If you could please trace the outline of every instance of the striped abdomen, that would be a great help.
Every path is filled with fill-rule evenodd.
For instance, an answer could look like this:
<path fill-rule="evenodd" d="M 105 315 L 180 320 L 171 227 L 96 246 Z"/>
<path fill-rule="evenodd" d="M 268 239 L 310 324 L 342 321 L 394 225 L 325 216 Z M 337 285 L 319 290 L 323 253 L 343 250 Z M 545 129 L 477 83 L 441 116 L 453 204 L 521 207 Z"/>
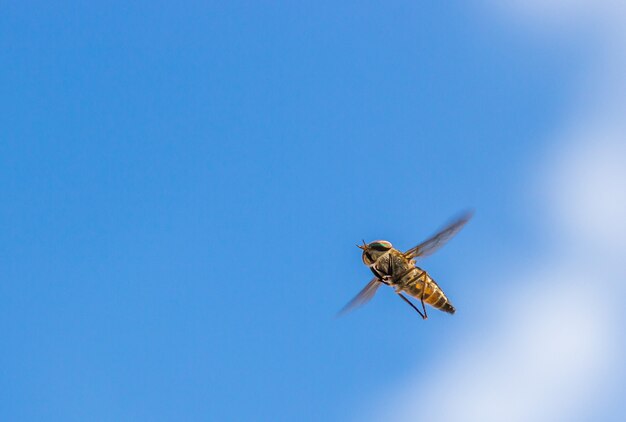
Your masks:
<path fill-rule="evenodd" d="M 433 279 L 429 276 L 427 272 L 418 267 L 412 267 L 408 272 L 399 279 L 393 281 L 404 291 L 413 297 L 419 300 L 423 299 L 425 303 L 427 303 L 435 308 L 451 314 L 455 314 L 455 309 L 450 302 L 442 290 Z M 425 290 L 422 297 L 422 292 L 425 286 Z"/>

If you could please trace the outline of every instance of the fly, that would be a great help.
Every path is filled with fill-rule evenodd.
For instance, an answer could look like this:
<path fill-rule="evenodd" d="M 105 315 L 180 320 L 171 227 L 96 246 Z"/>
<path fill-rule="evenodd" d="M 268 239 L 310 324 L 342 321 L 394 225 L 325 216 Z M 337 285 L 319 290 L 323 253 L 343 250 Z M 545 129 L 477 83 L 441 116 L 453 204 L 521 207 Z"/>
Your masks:
<path fill-rule="evenodd" d="M 416 246 L 404 252 L 395 249 L 389 241 L 379 240 L 357 246 L 363 250 L 362 257 L 364 264 L 370 268 L 375 277 L 338 313 L 341 315 L 369 301 L 375 294 L 378 288 L 384 284 L 393 288 L 398 295 L 425 319 L 428 318 L 425 304 L 453 315 L 456 310 L 443 291 L 427 272 L 421 268 L 416 266 L 416 260 L 432 254 L 441 247 L 451 238 L 459 232 L 472 216 L 473 212 L 466 212 L 446 226 L 433 236 Z M 404 293 L 420 301 L 422 312 L 403 294 Z"/>

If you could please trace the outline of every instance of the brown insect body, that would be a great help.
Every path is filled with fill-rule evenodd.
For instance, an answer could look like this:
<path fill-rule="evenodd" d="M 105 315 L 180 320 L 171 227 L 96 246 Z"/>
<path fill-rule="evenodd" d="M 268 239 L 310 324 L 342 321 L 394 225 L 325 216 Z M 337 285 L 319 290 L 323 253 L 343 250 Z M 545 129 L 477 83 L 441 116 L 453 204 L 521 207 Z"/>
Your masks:
<path fill-rule="evenodd" d="M 387 284 L 391 286 L 398 292 L 404 292 L 418 300 L 422 300 L 435 308 L 451 314 L 455 314 L 455 309 L 443 291 L 427 272 L 415 265 L 415 260 L 409 259 L 401 252 L 394 248 L 392 248 L 385 254 L 379 257 L 377 261 L 370 267 L 375 275 L 380 275 L 380 279 Z"/>
<path fill-rule="evenodd" d="M 427 312 L 424 304 L 429 304 L 435 308 L 451 314 L 455 314 L 455 308 L 439 286 L 426 271 L 416 266 L 416 259 L 430 255 L 441 247 L 463 227 L 472 216 L 472 212 L 466 212 L 450 223 L 437 233 L 418 245 L 408 250 L 404 253 L 394 248 L 390 242 L 384 240 L 380 240 L 357 246 L 363 250 L 362 257 L 364 264 L 368 266 L 375 276 L 339 313 L 342 314 L 369 301 L 375 294 L 380 285 L 385 284 L 394 288 L 397 294 L 425 319 L 427 318 Z M 421 302 L 423 313 L 409 300 L 401 293 L 406 293 Z"/>

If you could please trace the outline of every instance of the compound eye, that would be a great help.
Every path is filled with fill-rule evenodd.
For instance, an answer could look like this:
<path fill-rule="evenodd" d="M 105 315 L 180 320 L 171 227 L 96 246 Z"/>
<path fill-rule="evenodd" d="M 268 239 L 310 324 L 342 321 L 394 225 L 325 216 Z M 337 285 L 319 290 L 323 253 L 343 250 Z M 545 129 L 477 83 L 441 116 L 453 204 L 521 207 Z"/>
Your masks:
<path fill-rule="evenodd" d="M 369 244 L 368 247 L 374 250 L 383 252 L 391 249 L 392 247 L 391 243 L 387 241 L 382 240 L 380 241 L 376 241 Z"/>

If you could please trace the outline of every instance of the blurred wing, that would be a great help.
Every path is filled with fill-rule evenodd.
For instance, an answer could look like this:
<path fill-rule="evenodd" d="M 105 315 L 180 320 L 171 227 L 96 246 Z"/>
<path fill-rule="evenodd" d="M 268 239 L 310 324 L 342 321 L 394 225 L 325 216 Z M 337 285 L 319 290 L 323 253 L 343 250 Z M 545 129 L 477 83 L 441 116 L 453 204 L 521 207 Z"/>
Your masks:
<path fill-rule="evenodd" d="M 417 257 L 423 257 L 432 254 L 442 246 L 450 239 L 460 231 L 460 230 L 469 220 L 474 213 L 470 211 L 463 214 L 436 234 L 430 238 L 415 247 L 408 250 L 404 254 L 409 260 Z"/>
<path fill-rule="evenodd" d="M 350 311 L 368 302 L 375 294 L 380 285 L 383 284 L 378 278 L 373 278 L 353 299 L 349 302 L 337 313 L 337 317 L 341 316 Z"/>

